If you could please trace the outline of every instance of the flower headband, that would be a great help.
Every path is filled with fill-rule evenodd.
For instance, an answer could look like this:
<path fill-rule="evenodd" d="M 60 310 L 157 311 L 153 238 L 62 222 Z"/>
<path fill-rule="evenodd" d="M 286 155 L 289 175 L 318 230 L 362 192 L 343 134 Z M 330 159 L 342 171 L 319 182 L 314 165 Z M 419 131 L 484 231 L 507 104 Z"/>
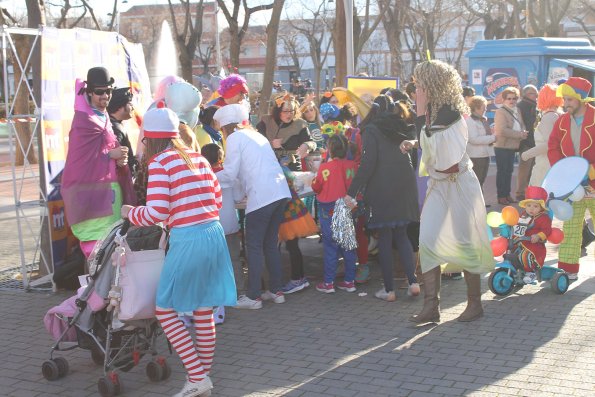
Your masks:
<path fill-rule="evenodd" d="M 292 102 L 294 98 L 293 97 L 293 96 L 288 93 L 284 93 L 286 94 L 275 99 L 275 103 L 277 107 L 281 107 L 285 102 Z"/>

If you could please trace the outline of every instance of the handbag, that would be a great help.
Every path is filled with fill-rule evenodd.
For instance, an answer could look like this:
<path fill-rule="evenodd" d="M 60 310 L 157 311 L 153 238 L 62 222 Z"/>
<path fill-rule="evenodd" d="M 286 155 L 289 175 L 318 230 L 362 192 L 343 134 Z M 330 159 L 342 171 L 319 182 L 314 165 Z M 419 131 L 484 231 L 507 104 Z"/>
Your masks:
<path fill-rule="evenodd" d="M 133 251 L 124 237 L 117 241 L 120 246 L 116 251 L 116 261 L 119 261 L 119 278 L 116 284 L 120 286 L 121 296 L 119 304 L 118 315 L 119 320 L 123 321 L 140 320 L 153 318 L 155 314 L 156 293 L 165 258 L 166 234 L 163 230 L 158 248 Z"/>

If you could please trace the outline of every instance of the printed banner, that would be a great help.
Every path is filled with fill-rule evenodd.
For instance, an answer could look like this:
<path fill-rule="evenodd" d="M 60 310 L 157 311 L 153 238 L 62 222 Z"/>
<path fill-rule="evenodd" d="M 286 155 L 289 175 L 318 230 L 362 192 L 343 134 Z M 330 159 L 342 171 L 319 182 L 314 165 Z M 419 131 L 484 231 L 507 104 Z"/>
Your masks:
<path fill-rule="evenodd" d="M 355 94 L 365 102 L 371 104 L 376 96 L 378 96 L 383 88 L 399 88 L 399 79 L 396 77 L 384 77 L 380 78 L 372 77 L 357 77 L 349 76 L 347 79 L 347 89 Z"/>
<path fill-rule="evenodd" d="M 130 44 L 124 37 L 114 32 L 107 32 L 83 29 L 61 29 L 44 27 L 42 33 L 42 80 L 41 84 L 42 110 L 42 138 L 44 143 L 45 177 L 46 185 L 40 187 L 48 198 L 53 260 L 54 268 L 62 264 L 76 242 L 66 221 L 64 206 L 60 192 L 60 180 L 68 149 L 68 138 L 74 111 L 74 86 L 76 78 L 86 79 L 87 70 L 92 67 L 105 66 L 115 80 L 115 87 L 132 87 L 135 108 L 144 111 L 151 101 L 149 80 L 141 44 Z M 133 121 L 126 124 L 134 147 L 138 133 L 138 124 Z"/>

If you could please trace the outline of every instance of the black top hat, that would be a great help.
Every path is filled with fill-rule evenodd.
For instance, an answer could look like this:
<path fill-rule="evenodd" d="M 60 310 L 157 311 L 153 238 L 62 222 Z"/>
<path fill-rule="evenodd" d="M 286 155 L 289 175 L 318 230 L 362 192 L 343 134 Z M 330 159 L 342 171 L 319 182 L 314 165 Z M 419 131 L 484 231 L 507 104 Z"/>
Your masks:
<path fill-rule="evenodd" d="M 119 109 L 132 101 L 133 95 L 131 92 L 129 87 L 125 87 L 123 88 L 118 88 L 113 90 L 111 98 L 107 107 L 108 113 L 113 113 L 119 110 Z"/>
<path fill-rule="evenodd" d="M 111 86 L 115 81 L 110 75 L 107 69 L 103 67 L 94 67 L 88 70 L 87 75 L 86 83 L 89 88 L 99 87 L 106 86 Z"/>

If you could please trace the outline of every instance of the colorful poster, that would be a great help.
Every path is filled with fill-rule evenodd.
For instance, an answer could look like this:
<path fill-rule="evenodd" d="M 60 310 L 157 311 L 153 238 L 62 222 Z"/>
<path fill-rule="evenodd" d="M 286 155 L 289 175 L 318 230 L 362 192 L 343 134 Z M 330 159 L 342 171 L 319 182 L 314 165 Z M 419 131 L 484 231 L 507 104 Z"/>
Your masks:
<path fill-rule="evenodd" d="M 399 79 L 396 77 L 384 77 L 380 78 L 372 77 L 357 77 L 349 76 L 347 79 L 347 89 L 362 99 L 365 103 L 371 104 L 376 96 L 378 96 L 384 88 L 399 88 Z"/>
<path fill-rule="evenodd" d="M 487 70 L 483 87 L 483 91 L 482 95 L 488 100 L 487 112 L 491 112 L 500 107 L 502 104 L 501 92 L 508 86 L 512 86 L 520 89 L 519 77 L 515 68 L 492 68 Z"/>
<path fill-rule="evenodd" d="M 68 137 L 74 110 L 74 85 L 76 78 L 86 79 L 87 69 L 96 66 L 105 66 L 114 78 L 116 87 L 131 87 L 135 96 L 134 103 L 136 109 L 145 110 L 150 102 L 150 86 L 141 45 L 129 43 L 124 37 L 116 33 L 81 29 L 62 29 L 43 27 L 42 36 L 42 105 L 42 134 L 44 153 L 45 186 L 40 186 L 48 200 L 52 247 L 52 253 L 54 268 L 61 265 L 75 243 L 65 216 L 64 206 L 60 192 L 60 179 L 68 149 Z M 131 123 L 131 140 L 135 143 L 136 137 Z"/>

